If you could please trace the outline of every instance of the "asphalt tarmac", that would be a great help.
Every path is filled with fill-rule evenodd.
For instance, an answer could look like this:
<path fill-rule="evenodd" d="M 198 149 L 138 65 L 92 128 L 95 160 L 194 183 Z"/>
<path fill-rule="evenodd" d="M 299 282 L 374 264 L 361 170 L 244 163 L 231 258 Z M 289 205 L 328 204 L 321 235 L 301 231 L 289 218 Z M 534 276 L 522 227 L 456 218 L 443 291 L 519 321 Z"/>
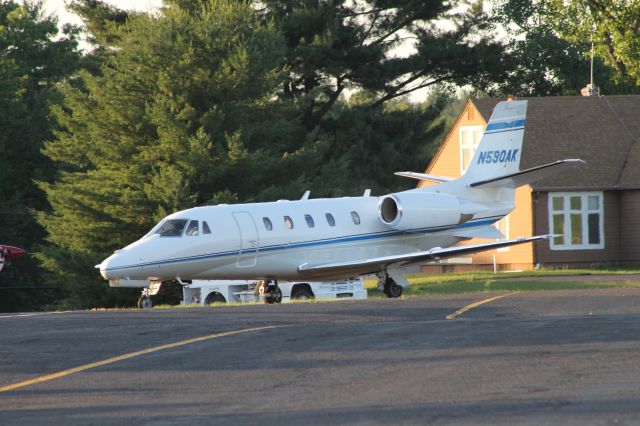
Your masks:
<path fill-rule="evenodd" d="M 0 315 L 0 425 L 59 424 L 71 425 L 186 424 L 336 425 L 347 424 L 427 424 L 640 425 L 640 289 L 609 289 L 599 290 L 473 294 L 397 300 L 379 300 L 136 311 L 93 311 L 14 315 Z"/>

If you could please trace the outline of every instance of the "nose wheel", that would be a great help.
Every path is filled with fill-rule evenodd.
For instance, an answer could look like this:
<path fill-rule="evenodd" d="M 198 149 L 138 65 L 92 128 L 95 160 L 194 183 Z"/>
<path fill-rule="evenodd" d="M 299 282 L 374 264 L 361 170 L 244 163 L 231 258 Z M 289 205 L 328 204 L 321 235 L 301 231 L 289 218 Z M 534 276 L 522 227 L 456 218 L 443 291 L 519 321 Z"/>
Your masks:
<path fill-rule="evenodd" d="M 144 288 L 137 302 L 137 305 L 139 309 L 149 309 L 153 307 L 153 303 L 151 299 L 151 297 L 149 293 L 149 288 Z"/>

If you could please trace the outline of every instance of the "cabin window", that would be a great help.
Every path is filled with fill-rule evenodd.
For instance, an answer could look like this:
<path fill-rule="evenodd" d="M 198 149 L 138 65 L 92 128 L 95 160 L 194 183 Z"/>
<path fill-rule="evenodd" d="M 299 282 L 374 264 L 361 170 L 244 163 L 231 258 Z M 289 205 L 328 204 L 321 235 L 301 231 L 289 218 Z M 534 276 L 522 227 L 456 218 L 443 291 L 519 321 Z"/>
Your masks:
<path fill-rule="evenodd" d="M 359 214 L 355 211 L 351 211 L 351 217 L 354 223 L 354 224 L 358 225 L 361 223 Z"/>
<path fill-rule="evenodd" d="M 198 236 L 199 234 L 199 221 L 195 220 L 191 220 L 188 225 L 185 234 L 188 236 Z"/>
<path fill-rule="evenodd" d="M 573 193 L 565 192 L 551 192 L 549 196 L 549 224 L 550 234 L 556 235 L 550 242 L 550 249 L 558 250 L 604 249 L 604 215 L 603 192 L 577 192 Z"/>
<path fill-rule="evenodd" d="M 211 231 L 206 221 L 203 221 L 202 225 L 203 233 L 204 234 L 211 234 Z"/>
<path fill-rule="evenodd" d="M 273 229 L 273 225 L 271 221 L 268 217 L 263 217 L 263 222 L 264 226 L 267 231 L 272 231 Z"/>
<path fill-rule="evenodd" d="M 162 224 L 156 233 L 162 236 L 181 236 L 186 225 L 189 219 L 174 219 L 172 220 L 168 220 Z"/>
<path fill-rule="evenodd" d="M 335 225 L 335 220 L 332 214 L 330 213 L 326 213 L 325 215 L 327 222 L 330 225 L 328 226 L 334 227 Z"/>
<path fill-rule="evenodd" d="M 481 140 L 483 132 L 482 126 L 463 126 L 459 128 L 460 161 L 460 173 L 463 174 L 465 173 Z"/>
<path fill-rule="evenodd" d="M 284 221 L 285 225 L 288 229 L 292 229 L 294 228 L 294 224 L 292 220 L 289 216 L 284 216 Z"/>
<path fill-rule="evenodd" d="M 305 214 L 305 220 L 309 228 L 314 228 L 315 224 L 313 219 L 311 215 L 307 214 Z"/>

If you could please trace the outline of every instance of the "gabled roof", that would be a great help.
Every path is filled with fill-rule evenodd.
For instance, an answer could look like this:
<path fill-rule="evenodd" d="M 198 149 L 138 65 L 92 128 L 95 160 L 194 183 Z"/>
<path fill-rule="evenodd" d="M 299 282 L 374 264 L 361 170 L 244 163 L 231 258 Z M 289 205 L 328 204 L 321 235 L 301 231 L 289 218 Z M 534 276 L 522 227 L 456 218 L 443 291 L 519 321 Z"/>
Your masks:
<path fill-rule="evenodd" d="M 624 96 L 577 97 L 553 97 L 519 98 L 529 100 L 521 164 L 521 170 L 565 158 L 579 158 L 585 160 L 588 164 L 573 169 L 570 173 L 554 176 L 532 184 L 534 190 L 579 189 L 631 189 L 640 188 L 640 95 L 628 95 Z M 495 106 L 501 99 L 485 98 L 471 100 L 487 122 Z"/>

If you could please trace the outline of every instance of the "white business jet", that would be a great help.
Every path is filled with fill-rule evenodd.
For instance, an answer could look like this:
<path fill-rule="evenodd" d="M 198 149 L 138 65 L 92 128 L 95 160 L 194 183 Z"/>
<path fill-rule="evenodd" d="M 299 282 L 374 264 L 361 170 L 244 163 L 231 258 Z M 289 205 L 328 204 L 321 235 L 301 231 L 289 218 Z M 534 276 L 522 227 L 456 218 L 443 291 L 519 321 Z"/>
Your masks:
<path fill-rule="evenodd" d="M 371 196 L 368 189 L 363 196 L 326 199 L 309 199 L 309 191 L 300 200 L 198 207 L 171 214 L 139 240 L 116 252 L 97 266 L 102 276 L 116 286 L 126 286 L 127 281 L 157 283 L 164 280 L 215 279 L 336 280 L 375 272 L 379 278 L 379 286 L 388 297 L 399 297 L 408 282 L 399 270 L 401 266 L 540 240 L 548 236 L 507 239 L 492 225 L 514 209 L 515 188 L 583 162 L 575 159 L 563 160 L 522 171 L 519 168 L 526 117 L 527 101 L 505 101 L 497 104 L 467 171 L 462 177 L 455 179 L 410 172 L 400 172 L 395 174 L 420 180 L 435 181 L 434 185 L 381 196 Z M 479 244 L 454 246 L 458 242 L 472 238 L 487 238 L 493 241 Z"/>

